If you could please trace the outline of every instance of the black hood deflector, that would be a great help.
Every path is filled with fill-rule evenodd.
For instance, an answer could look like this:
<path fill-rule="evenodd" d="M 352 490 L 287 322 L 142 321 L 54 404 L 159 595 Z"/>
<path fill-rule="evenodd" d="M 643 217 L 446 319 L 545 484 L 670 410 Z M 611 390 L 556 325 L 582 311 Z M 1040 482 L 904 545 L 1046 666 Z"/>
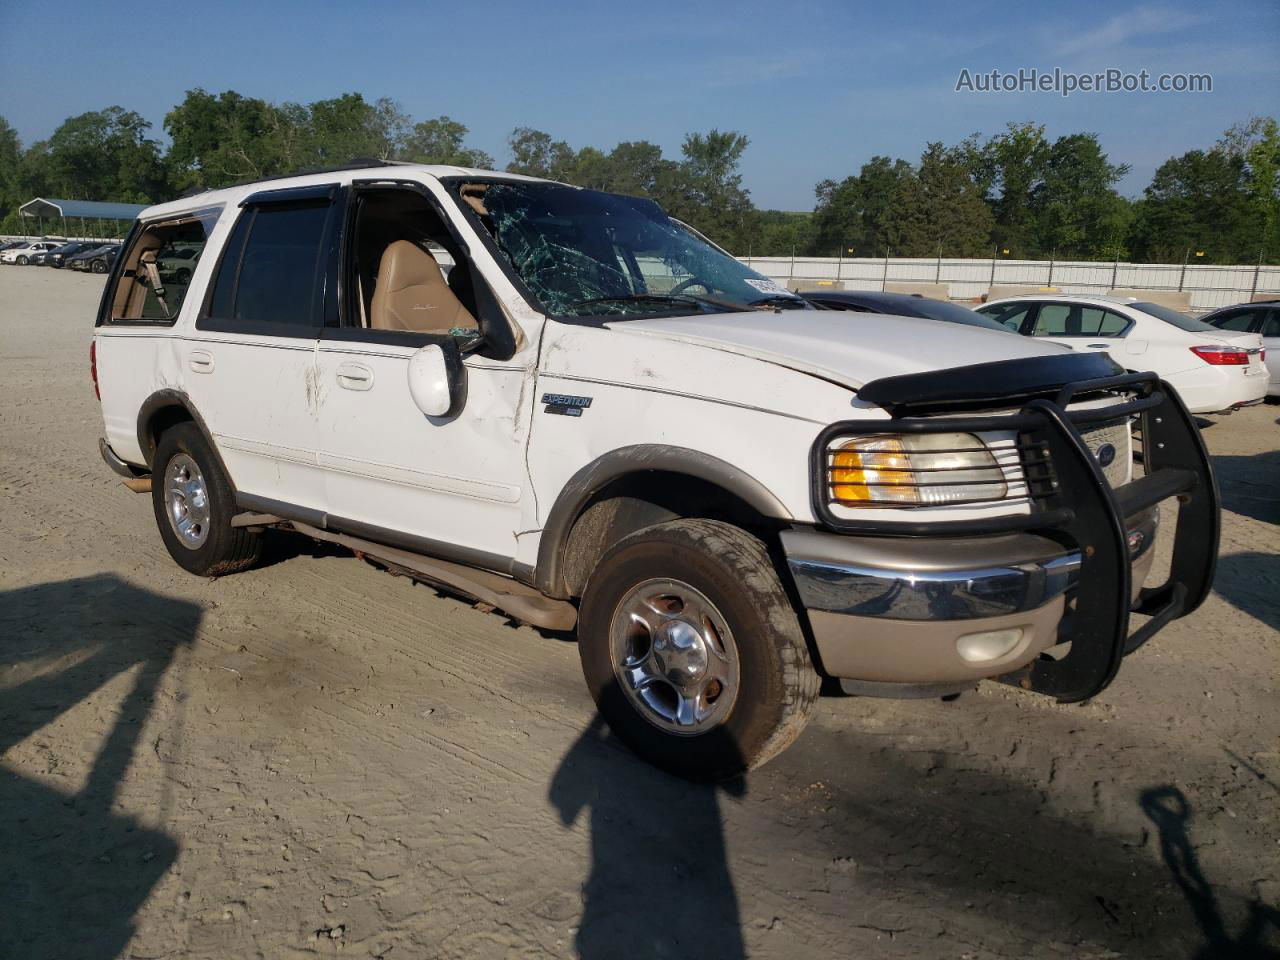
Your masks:
<path fill-rule="evenodd" d="M 1053 398 L 1066 384 L 1118 376 L 1125 370 L 1107 355 L 1099 353 L 1071 353 L 1000 361 L 876 379 L 857 390 L 860 398 L 884 407 L 893 415 L 969 410 L 1020 404 L 1036 398 Z"/>

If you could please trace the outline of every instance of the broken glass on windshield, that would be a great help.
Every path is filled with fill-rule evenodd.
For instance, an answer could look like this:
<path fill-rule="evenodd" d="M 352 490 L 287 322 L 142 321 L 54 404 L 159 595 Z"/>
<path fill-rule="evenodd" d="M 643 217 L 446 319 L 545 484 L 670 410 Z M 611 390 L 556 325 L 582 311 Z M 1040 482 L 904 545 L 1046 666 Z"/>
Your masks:
<path fill-rule="evenodd" d="M 557 316 L 616 316 L 695 313 L 807 304 L 777 283 L 753 271 L 671 219 L 653 201 L 548 183 L 493 182 L 464 184 L 459 191 L 463 201 L 477 213 L 512 268 L 547 313 Z"/>

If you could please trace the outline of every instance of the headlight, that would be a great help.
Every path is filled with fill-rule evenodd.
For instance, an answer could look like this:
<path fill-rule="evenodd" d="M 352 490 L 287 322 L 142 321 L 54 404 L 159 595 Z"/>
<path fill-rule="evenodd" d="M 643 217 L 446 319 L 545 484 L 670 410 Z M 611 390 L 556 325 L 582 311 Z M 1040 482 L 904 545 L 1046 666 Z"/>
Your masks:
<path fill-rule="evenodd" d="M 962 433 L 928 433 L 900 435 L 874 435 L 838 441 L 829 454 L 829 494 L 832 502 L 846 506 L 917 506 L 999 500 L 1007 494 L 1007 485 L 1001 468 L 985 444 L 974 435 Z"/>

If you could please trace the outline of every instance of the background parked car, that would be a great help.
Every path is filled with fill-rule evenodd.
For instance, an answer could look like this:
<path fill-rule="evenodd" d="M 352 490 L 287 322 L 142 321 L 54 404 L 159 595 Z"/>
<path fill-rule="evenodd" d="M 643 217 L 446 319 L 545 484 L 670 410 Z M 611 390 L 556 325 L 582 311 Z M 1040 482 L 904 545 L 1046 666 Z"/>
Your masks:
<path fill-rule="evenodd" d="M 200 255 L 201 249 L 193 247 L 176 247 L 160 251 L 157 257 L 158 267 L 162 281 L 175 283 L 184 285 L 190 282 L 191 276 Z"/>
<path fill-rule="evenodd" d="M 960 305 L 912 294 L 872 291 L 858 291 L 815 290 L 800 291 L 800 295 L 813 304 L 829 309 L 866 313 L 916 317 L 963 324 L 1008 332 L 1007 327 L 975 311 Z"/>
<path fill-rule="evenodd" d="M 27 241 L 23 240 L 13 240 L 9 241 L 0 242 L 0 252 L 26 245 Z"/>
<path fill-rule="evenodd" d="M 979 307 L 981 313 L 1022 334 L 1052 340 L 1082 352 L 1105 352 L 1127 370 L 1152 371 L 1174 387 L 1192 413 L 1221 413 L 1261 400 L 1267 393 L 1268 374 L 1263 362 L 1262 340 L 1258 334 L 1227 332 L 1162 305 L 1130 298 L 1055 294 L 1002 298 Z"/>
<path fill-rule="evenodd" d="M 21 265 L 28 265 L 32 256 L 38 253 L 42 253 L 61 245 L 62 241 L 54 241 L 42 240 L 32 242 L 0 252 L 0 262 Z"/>
<path fill-rule="evenodd" d="M 29 256 L 28 265 L 37 266 L 44 266 L 50 263 L 49 257 L 56 251 L 70 244 L 64 240 L 51 240 L 46 241 L 54 245 L 48 249 L 37 251 Z"/>
<path fill-rule="evenodd" d="M 119 251 L 119 244 L 109 244 L 81 253 L 67 260 L 65 264 L 75 270 L 104 274 L 110 270 Z"/>
<path fill-rule="evenodd" d="M 1280 297 L 1273 300 L 1232 306 L 1221 309 L 1203 317 L 1203 321 L 1223 331 L 1261 334 L 1266 352 L 1265 362 L 1269 372 L 1268 396 L 1280 398 Z"/>
<path fill-rule="evenodd" d="M 84 270 L 87 259 L 100 251 L 105 250 L 107 246 L 106 244 L 99 244 L 90 247 L 85 250 L 75 254 L 67 256 L 64 260 L 64 266 L 76 270 Z"/>
<path fill-rule="evenodd" d="M 65 260 L 69 257 L 100 246 L 99 242 L 94 241 L 90 242 L 70 242 L 47 252 L 44 256 L 43 263 L 48 266 L 60 269 L 64 266 Z"/>

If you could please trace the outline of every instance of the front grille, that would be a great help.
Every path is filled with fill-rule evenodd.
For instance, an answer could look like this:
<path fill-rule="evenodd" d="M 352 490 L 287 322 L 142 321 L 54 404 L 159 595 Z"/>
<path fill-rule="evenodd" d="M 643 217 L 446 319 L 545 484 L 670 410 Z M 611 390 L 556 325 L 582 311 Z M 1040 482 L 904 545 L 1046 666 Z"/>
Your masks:
<path fill-rule="evenodd" d="M 1132 432 L 1129 418 L 1105 422 L 1095 427 L 1081 430 L 1081 436 L 1090 451 L 1098 461 L 1104 475 L 1111 487 L 1116 488 L 1129 482 L 1130 478 L 1132 455 Z"/>

